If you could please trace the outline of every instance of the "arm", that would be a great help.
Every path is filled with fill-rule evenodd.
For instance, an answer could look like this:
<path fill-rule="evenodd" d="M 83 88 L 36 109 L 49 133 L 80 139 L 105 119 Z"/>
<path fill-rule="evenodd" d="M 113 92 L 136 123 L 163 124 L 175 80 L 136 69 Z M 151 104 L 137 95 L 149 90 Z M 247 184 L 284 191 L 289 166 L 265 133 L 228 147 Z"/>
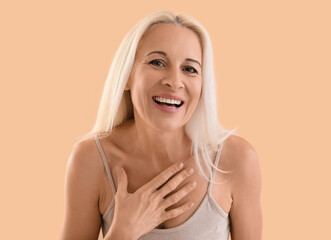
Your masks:
<path fill-rule="evenodd" d="M 101 222 L 101 216 L 98 209 L 98 204 L 100 193 L 99 189 L 101 184 L 99 174 L 100 176 L 102 172 L 96 161 L 98 159 L 92 156 L 96 148 L 89 142 L 82 142 L 75 145 L 68 161 L 67 166 L 65 180 L 65 210 L 60 240 L 71 240 L 98 239 Z"/>
<path fill-rule="evenodd" d="M 262 239 L 262 212 L 261 208 L 260 197 L 262 186 L 262 180 L 260 166 L 257 154 L 253 147 L 245 140 L 241 139 L 235 150 L 235 176 L 232 194 L 233 202 L 230 212 L 231 226 L 231 240 L 257 240 Z"/>

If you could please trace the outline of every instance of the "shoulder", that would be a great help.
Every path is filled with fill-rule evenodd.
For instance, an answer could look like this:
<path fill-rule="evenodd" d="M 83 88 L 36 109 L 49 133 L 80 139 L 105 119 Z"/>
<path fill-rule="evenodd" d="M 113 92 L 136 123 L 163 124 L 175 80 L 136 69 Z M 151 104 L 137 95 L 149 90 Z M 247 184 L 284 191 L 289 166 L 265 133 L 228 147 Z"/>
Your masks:
<path fill-rule="evenodd" d="M 70 175 L 73 180 L 77 183 L 84 184 L 84 187 L 87 187 L 92 190 L 93 189 L 96 193 L 100 190 L 95 187 L 100 185 L 100 170 L 102 170 L 102 163 L 99 158 L 100 156 L 94 138 L 89 139 L 75 143 L 72 148 L 72 150 L 67 163 L 67 175 Z M 90 181 L 86 181 L 87 178 Z"/>
<path fill-rule="evenodd" d="M 83 168 L 88 166 L 91 167 L 97 165 L 96 157 L 98 157 L 99 153 L 97 148 L 96 143 L 94 138 L 91 138 L 75 143 L 72 148 L 72 151 L 69 158 L 68 164 Z"/>
<path fill-rule="evenodd" d="M 232 201 L 230 210 L 231 222 L 231 237 L 234 239 L 262 239 L 262 221 L 261 198 L 262 181 L 261 174 L 260 165 L 257 153 L 253 146 L 248 141 L 241 137 L 237 136 L 232 136 L 224 142 L 224 153 L 226 153 L 226 161 L 231 168 L 232 173 L 231 196 Z"/>
<path fill-rule="evenodd" d="M 220 164 L 226 168 L 225 170 L 228 170 L 232 172 L 233 185 L 232 188 L 232 194 L 236 194 L 244 188 L 255 188 L 255 190 L 259 191 L 261 187 L 261 173 L 259 160 L 258 155 L 254 147 L 245 139 L 237 135 L 232 135 L 224 141 L 221 158 Z"/>
<path fill-rule="evenodd" d="M 101 180 L 98 159 L 96 156 L 98 150 L 97 150 L 93 139 L 88 139 L 74 144 L 73 148 L 68 160 L 67 165 L 65 181 L 65 214 L 61 234 L 61 239 L 67 239 L 69 235 L 71 239 L 96 239 L 99 233 L 101 221 L 98 205 L 100 198 L 100 185 Z"/>
<path fill-rule="evenodd" d="M 251 162 L 257 161 L 257 153 L 254 147 L 247 140 L 240 136 L 236 135 L 231 135 L 231 136 L 227 138 L 224 142 L 222 153 L 229 155 L 233 161 L 232 162 L 235 166 L 239 167 L 239 168 L 243 166 L 243 162 L 247 168 L 246 164 L 249 164 L 249 160 Z"/>

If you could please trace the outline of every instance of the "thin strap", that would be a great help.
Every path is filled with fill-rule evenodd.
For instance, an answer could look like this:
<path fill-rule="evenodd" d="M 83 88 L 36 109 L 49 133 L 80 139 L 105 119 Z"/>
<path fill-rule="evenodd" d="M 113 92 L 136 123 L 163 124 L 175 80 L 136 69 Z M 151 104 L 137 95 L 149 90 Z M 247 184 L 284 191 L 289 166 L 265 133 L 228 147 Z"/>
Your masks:
<path fill-rule="evenodd" d="M 222 148 L 223 150 L 223 144 L 220 145 L 222 146 L 220 146 L 215 159 L 214 164 L 217 168 L 220 159 Z M 212 174 L 211 181 L 213 181 L 216 174 L 214 173 L 216 173 L 216 169 L 214 168 L 212 168 Z M 211 193 L 211 189 L 213 184 L 210 182 L 209 181 L 208 188 L 208 192 Z"/>
<path fill-rule="evenodd" d="M 97 137 L 98 136 L 95 136 L 95 140 L 99 150 L 100 154 L 102 158 L 105 169 L 107 173 L 108 178 L 110 182 L 113 193 L 116 194 L 116 188 L 110 171 L 109 166 L 104 153 L 103 149 L 99 140 Z"/>

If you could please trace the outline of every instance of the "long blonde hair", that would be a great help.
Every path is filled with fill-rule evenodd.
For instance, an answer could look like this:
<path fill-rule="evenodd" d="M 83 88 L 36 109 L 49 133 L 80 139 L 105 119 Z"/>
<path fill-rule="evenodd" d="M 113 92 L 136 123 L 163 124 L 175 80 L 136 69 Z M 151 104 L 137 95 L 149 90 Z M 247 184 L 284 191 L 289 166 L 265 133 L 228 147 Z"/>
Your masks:
<path fill-rule="evenodd" d="M 198 167 L 205 178 L 210 181 L 206 176 L 200 164 L 204 163 L 210 178 L 213 167 L 220 172 L 226 173 L 230 172 L 218 169 L 211 160 L 210 150 L 215 153 L 222 147 L 224 141 L 232 134 L 236 131 L 238 127 L 230 131 L 223 128 L 218 121 L 217 114 L 213 53 L 210 38 L 208 33 L 200 23 L 193 18 L 185 14 L 175 14 L 169 11 L 158 11 L 153 13 L 141 20 L 130 30 L 121 43 L 115 55 L 108 74 L 104 87 L 96 121 L 92 129 L 87 133 L 79 138 L 78 142 L 85 140 L 92 137 L 99 137 L 105 135 L 117 126 L 125 121 L 133 118 L 133 107 L 129 91 L 124 91 L 133 66 L 138 43 L 145 33 L 155 24 L 173 24 L 188 28 L 195 32 L 198 36 L 200 40 L 203 54 L 202 59 L 203 64 L 202 69 L 202 90 L 200 100 L 195 111 L 188 122 L 185 126 L 185 132 L 192 141 L 191 152 L 194 157 Z"/>

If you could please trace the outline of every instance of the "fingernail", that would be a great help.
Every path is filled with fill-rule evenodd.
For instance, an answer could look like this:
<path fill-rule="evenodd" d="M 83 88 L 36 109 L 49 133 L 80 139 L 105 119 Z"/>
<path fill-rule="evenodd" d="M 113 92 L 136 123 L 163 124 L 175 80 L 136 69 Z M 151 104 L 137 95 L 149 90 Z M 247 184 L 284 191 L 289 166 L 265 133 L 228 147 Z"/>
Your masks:
<path fill-rule="evenodd" d="M 196 182 L 192 182 L 191 184 L 190 182 L 190 187 L 192 187 L 192 188 L 196 186 Z"/>
<path fill-rule="evenodd" d="M 187 172 L 189 175 L 193 174 L 194 170 L 193 168 L 189 168 L 187 171 Z"/>
<path fill-rule="evenodd" d="M 177 166 L 180 170 L 182 168 L 184 164 L 182 162 L 178 164 L 177 165 Z"/>
<path fill-rule="evenodd" d="M 118 174 L 121 174 L 123 172 L 123 168 L 118 166 L 118 167 L 115 168 L 118 170 L 116 170 Z"/>

